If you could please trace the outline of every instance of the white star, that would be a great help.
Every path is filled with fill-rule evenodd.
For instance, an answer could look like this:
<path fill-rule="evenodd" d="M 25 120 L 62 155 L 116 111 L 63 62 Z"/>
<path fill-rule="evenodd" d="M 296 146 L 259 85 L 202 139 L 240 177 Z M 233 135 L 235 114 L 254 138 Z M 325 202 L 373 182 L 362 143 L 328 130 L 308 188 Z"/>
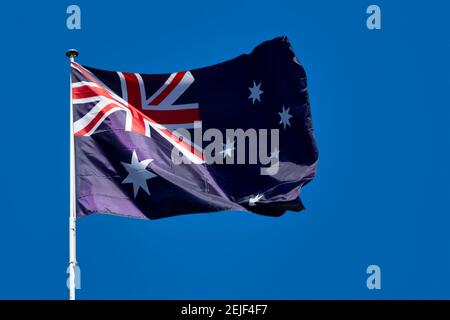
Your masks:
<path fill-rule="evenodd" d="M 254 104 L 255 100 L 258 100 L 260 103 L 261 101 L 260 95 L 264 92 L 261 89 L 260 91 L 261 81 L 257 86 L 254 80 L 253 82 L 253 87 L 249 87 L 248 89 L 249 89 L 251 93 L 248 99 L 252 99 L 252 104 Z"/>
<path fill-rule="evenodd" d="M 254 206 L 263 196 L 262 194 L 258 194 L 255 196 L 250 198 L 249 200 L 249 204 L 250 206 Z"/>
<path fill-rule="evenodd" d="M 279 152 L 280 152 L 278 148 L 273 148 L 275 149 L 271 151 L 271 155 L 270 158 L 274 158 L 278 159 L 279 157 Z"/>
<path fill-rule="evenodd" d="M 284 125 L 284 129 L 286 129 L 286 125 L 292 126 L 291 125 L 289 119 L 293 116 L 289 114 L 290 108 L 289 106 L 287 110 L 286 111 L 284 105 L 283 108 L 282 112 L 279 112 L 280 120 L 279 124 L 283 124 Z"/>
<path fill-rule="evenodd" d="M 222 153 L 224 158 L 228 156 L 231 157 L 232 155 L 232 151 L 235 150 L 234 143 L 235 145 L 235 141 L 234 140 L 232 141 L 227 138 L 227 143 L 225 144 L 223 144 L 223 151 L 220 151 L 221 155 Z"/>
<path fill-rule="evenodd" d="M 147 181 L 145 180 L 156 177 L 156 175 L 146 169 L 149 164 L 154 160 L 152 159 L 146 159 L 139 162 L 135 149 L 132 155 L 131 163 L 126 163 L 122 162 L 120 163 L 124 166 L 128 173 L 128 176 L 121 183 L 132 183 L 133 185 L 134 196 L 135 198 L 140 188 L 141 188 L 148 194 L 150 194 L 148 188 Z"/>

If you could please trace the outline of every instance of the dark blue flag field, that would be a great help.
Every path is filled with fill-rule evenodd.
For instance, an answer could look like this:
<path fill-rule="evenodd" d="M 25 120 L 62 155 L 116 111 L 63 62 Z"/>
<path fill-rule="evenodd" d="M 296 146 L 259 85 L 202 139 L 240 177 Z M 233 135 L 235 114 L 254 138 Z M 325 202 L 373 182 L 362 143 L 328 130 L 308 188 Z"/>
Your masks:
<path fill-rule="evenodd" d="M 304 207 L 300 199 L 300 189 L 315 177 L 318 154 L 313 132 L 305 71 L 297 59 L 286 36 L 263 42 L 250 53 L 212 66 L 186 71 L 163 74 L 149 74 L 100 70 L 71 62 L 75 144 L 76 186 L 76 213 L 78 217 L 99 213 L 150 219 L 154 219 L 185 214 L 231 210 L 248 211 L 277 217 L 287 211 L 301 211 Z"/>

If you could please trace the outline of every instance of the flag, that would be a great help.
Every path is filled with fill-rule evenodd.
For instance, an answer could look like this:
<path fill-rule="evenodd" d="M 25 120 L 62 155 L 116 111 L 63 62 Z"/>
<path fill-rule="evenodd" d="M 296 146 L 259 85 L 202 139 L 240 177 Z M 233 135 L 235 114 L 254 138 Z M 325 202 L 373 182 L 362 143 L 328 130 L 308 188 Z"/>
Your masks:
<path fill-rule="evenodd" d="M 76 209 L 77 217 L 98 213 L 149 219 L 154 219 L 192 213 L 201 213 L 230 210 L 248 211 L 265 215 L 278 216 L 288 210 L 297 211 L 304 209 L 300 196 L 301 188 L 315 177 L 318 154 L 313 132 L 305 71 L 297 59 L 287 38 L 281 37 L 260 44 L 249 54 L 243 54 L 234 59 L 207 67 L 164 74 L 149 74 L 130 72 L 106 71 L 71 62 L 71 83 L 75 141 Z"/>

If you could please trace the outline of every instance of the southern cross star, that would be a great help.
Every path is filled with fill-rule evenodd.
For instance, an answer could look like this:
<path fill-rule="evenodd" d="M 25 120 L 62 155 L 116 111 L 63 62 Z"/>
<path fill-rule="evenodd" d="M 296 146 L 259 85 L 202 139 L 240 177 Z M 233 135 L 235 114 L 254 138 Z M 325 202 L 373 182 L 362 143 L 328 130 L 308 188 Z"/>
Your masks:
<path fill-rule="evenodd" d="M 261 81 L 257 86 L 254 80 L 253 82 L 253 87 L 249 87 L 248 89 L 249 89 L 251 93 L 248 99 L 252 99 L 252 104 L 256 103 L 255 102 L 255 100 L 258 100 L 260 103 L 261 101 L 261 97 L 260 97 L 263 92 L 261 89 L 260 91 Z"/>
<path fill-rule="evenodd" d="M 223 144 L 223 150 L 219 152 L 224 155 L 223 156 L 224 158 L 228 156 L 231 157 L 232 155 L 232 153 L 235 148 L 234 143 L 235 145 L 235 141 L 233 140 L 232 142 L 228 137 L 227 139 L 227 143 L 225 144 Z"/>
<path fill-rule="evenodd" d="M 262 198 L 263 198 L 263 195 L 262 194 L 258 194 L 255 196 L 250 198 L 249 200 L 249 204 L 250 206 L 254 206 L 256 203 L 257 202 Z"/>
<path fill-rule="evenodd" d="M 148 188 L 147 181 L 148 179 L 156 177 L 156 175 L 146 169 L 149 164 L 154 160 L 152 159 L 146 159 L 139 162 L 135 149 L 132 155 L 131 163 L 120 162 L 124 166 L 128 173 L 128 176 L 121 183 L 133 183 L 134 198 L 136 198 L 138 192 L 141 187 L 147 194 L 150 194 Z"/>
<path fill-rule="evenodd" d="M 283 124 L 284 125 L 284 129 L 286 129 L 286 125 L 291 126 L 290 121 L 289 119 L 293 116 L 290 114 L 289 115 L 290 107 L 287 108 L 287 111 L 283 105 L 283 109 L 282 112 L 279 112 L 280 120 L 279 124 Z"/>
<path fill-rule="evenodd" d="M 280 153 L 279 149 L 275 147 L 271 152 L 271 154 L 270 158 L 274 158 L 278 159 L 279 157 L 279 153 Z"/>

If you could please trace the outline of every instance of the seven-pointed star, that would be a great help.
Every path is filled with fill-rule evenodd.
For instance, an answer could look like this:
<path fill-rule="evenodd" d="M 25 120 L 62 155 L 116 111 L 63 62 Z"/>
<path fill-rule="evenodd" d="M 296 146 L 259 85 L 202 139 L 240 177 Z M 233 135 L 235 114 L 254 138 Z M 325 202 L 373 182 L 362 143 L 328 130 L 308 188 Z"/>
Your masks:
<path fill-rule="evenodd" d="M 287 125 L 291 126 L 290 121 L 289 119 L 293 116 L 289 114 L 290 108 L 291 107 L 288 107 L 287 111 L 283 105 L 283 109 L 282 112 L 279 112 L 280 120 L 279 124 L 283 124 L 284 125 L 284 129 L 286 129 L 286 125 Z"/>
<path fill-rule="evenodd" d="M 263 196 L 262 194 L 258 194 L 255 196 L 250 198 L 249 200 L 249 204 L 250 206 L 254 206 Z"/>
<path fill-rule="evenodd" d="M 124 166 L 128 173 L 128 176 L 121 183 L 132 183 L 133 185 L 134 196 L 135 198 L 140 188 L 141 188 L 148 194 L 150 194 L 148 188 L 147 181 L 148 179 L 156 177 L 156 175 L 146 169 L 149 164 L 154 160 L 152 159 L 146 159 L 139 162 L 135 149 L 132 155 L 131 163 L 126 163 L 122 162 L 120 163 Z"/>
<path fill-rule="evenodd" d="M 227 143 L 225 144 L 223 144 L 223 150 L 219 152 L 224 155 L 223 156 L 224 158 L 228 156 L 230 157 L 232 156 L 232 152 L 235 148 L 234 146 L 235 142 L 234 139 L 232 142 L 228 137 L 227 139 Z"/>
<path fill-rule="evenodd" d="M 261 102 L 261 98 L 260 97 L 263 92 L 261 89 L 260 91 L 261 81 L 257 86 L 254 80 L 253 82 L 253 87 L 249 87 L 248 89 L 249 89 L 251 93 L 248 99 L 252 99 L 252 104 L 254 104 L 255 100 L 258 100 L 260 102 Z"/>

